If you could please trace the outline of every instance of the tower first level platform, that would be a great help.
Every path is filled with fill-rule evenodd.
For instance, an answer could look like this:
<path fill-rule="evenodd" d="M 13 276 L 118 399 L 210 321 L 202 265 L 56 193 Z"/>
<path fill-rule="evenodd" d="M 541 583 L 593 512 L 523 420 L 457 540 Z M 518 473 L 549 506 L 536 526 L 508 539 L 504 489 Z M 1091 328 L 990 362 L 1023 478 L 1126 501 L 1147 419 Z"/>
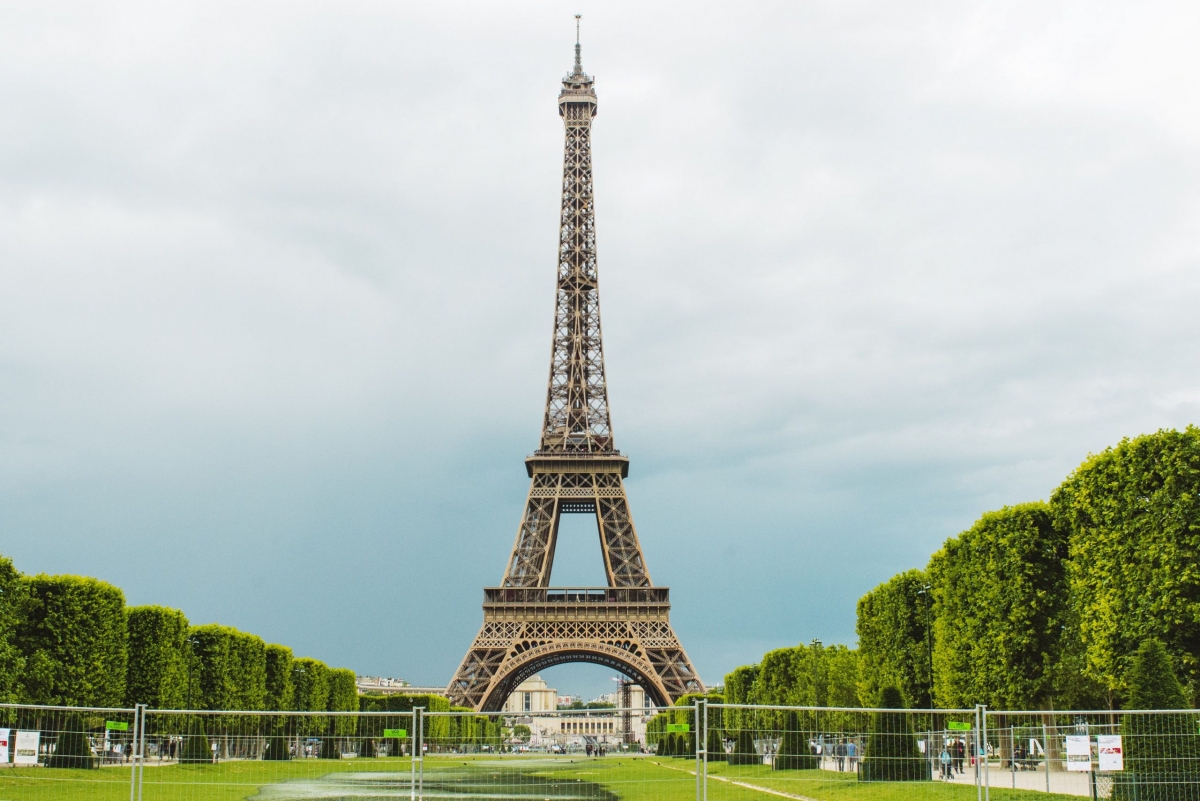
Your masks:
<path fill-rule="evenodd" d="M 665 587 L 528 588 L 500 587 L 484 589 L 484 623 L 449 689 L 453 703 L 481 710 L 498 710 L 521 682 L 549 666 L 572 662 L 589 662 L 606 666 L 630 676 L 657 705 L 667 706 L 684 694 L 703 689 L 669 623 L 669 590 Z"/>

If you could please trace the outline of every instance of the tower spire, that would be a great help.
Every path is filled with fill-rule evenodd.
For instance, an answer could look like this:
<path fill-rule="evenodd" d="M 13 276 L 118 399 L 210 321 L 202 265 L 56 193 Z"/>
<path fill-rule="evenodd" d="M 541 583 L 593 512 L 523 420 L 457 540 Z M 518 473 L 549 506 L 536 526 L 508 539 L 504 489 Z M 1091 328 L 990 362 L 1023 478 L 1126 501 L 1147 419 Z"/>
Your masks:
<path fill-rule="evenodd" d="M 580 13 L 575 15 L 576 22 L 577 34 L 575 46 L 575 57 L 574 74 L 578 75 L 582 74 L 581 57 L 580 32 L 580 23 L 581 17 Z"/>

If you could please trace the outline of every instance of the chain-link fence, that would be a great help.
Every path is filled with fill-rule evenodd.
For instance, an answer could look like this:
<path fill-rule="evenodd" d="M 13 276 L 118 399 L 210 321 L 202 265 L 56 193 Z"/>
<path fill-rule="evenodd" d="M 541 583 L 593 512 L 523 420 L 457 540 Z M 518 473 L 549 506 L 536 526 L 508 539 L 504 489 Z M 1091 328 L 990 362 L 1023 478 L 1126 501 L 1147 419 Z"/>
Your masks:
<path fill-rule="evenodd" d="M 770 801 L 768 796 L 819 801 L 926 799 L 934 801 L 1040 798 L 1110 798 L 1125 801 L 1200 801 L 1200 711 L 1086 712 L 873 709 L 728 705 L 699 701 L 692 706 L 664 708 L 552 710 L 521 713 L 425 712 L 296 712 L 152 710 L 0 705 L 0 801 L 232 801 L 236 799 L 464 799 L 530 801 L 617 801 Z"/>

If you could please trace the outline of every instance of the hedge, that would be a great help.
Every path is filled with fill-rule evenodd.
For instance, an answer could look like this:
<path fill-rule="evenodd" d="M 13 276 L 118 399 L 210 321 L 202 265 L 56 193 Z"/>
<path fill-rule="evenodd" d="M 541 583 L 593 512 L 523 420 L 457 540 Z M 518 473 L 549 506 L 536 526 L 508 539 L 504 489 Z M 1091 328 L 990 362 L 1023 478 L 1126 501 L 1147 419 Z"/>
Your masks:
<path fill-rule="evenodd" d="M 278 644 L 267 644 L 265 648 L 265 683 L 266 697 L 265 708 L 271 710 L 292 710 L 294 702 L 294 688 L 293 677 L 294 659 L 292 649 Z"/>
<path fill-rule="evenodd" d="M 12 703 L 18 700 L 19 681 L 22 675 L 25 661 L 16 639 L 18 625 L 23 616 L 27 589 L 11 560 L 0 555 L 0 703 Z"/>
<path fill-rule="evenodd" d="M 194 708 L 216 710 L 261 710 L 266 706 L 266 659 L 265 644 L 260 637 L 240 632 L 230 627 L 210 624 L 190 628 L 193 690 L 192 695 Z"/>
<path fill-rule="evenodd" d="M 119 707 L 124 701 L 128 657 L 123 593 L 118 588 L 97 579 L 70 575 L 53 576 L 41 575 L 21 578 L 26 593 L 25 614 L 17 625 L 15 637 L 25 663 L 19 693 L 22 702 L 34 704 Z"/>
<path fill-rule="evenodd" d="M 181 611 L 160 606 L 139 606 L 126 609 L 129 656 L 125 690 L 125 704 L 130 707 L 140 703 L 149 707 L 162 709 L 183 708 L 187 700 L 187 686 L 186 639 L 189 629 L 188 621 Z"/>

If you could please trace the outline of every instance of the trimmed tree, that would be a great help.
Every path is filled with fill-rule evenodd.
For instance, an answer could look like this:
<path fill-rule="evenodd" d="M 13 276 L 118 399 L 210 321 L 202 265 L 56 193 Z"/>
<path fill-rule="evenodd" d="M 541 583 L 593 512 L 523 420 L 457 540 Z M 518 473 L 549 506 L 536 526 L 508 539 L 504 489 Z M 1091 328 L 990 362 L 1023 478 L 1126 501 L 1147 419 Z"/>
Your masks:
<path fill-rule="evenodd" d="M 1114 774 L 1114 798 L 1142 801 L 1197 801 L 1200 797 L 1200 745 L 1197 741 L 1197 717 L 1189 714 L 1125 714 L 1122 719 L 1121 733 L 1124 756 L 1124 771 Z M 1150 639 L 1142 643 L 1132 660 L 1126 681 L 1130 709 L 1161 710 L 1183 709 L 1187 705 L 1184 691 L 1172 669 L 1169 655 L 1161 642 Z"/>
<path fill-rule="evenodd" d="M 865 782 L 899 782 L 926 781 L 931 779 L 930 764 L 920 752 L 916 739 L 912 732 L 908 715 L 901 712 L 878 712 L 873 715 L 872 728 L 860 766 L 859 779 Z M 902 709 L 902 697 L 898 688 L 887 686 L 881 691 L 879 707 L 883 709 Z"/>
<path fill-rule="evenodd" d="M 1123 441 L 1087 459 L 1055 492 L 1050 500 L 1060 524 L 1070 530 L 1071 586 L 1078 617 L 1084 675 L 1108 689 L 1110 703 L 1116 704 L 1130 692 L 1126 684 L 1133 656 L 1145 639 L 1157 638 L 1176 661 L 1178 673 L 1192 705 L 1200 701 L 1200 615 L 1187 611 L 1200 607 L 1200 571 L 1195 570 L 1196 554 L 1200 552 L 1200 428 L 1189 426 L 1183 431 L 1167 430 Z"/>
<path fill-rule="evenodd" d="M 178 761 L 183 764 L 209 764 L 213 762 L 213 754 L 203 721 L 197 716 L 190 716 L 187 727 L 187 731 Z"/>
<path fill-rule="evenodd" d="M 139 606 L 126 609 L 126 623 L 129 655 L 126 683 L 125 703 L 128 707 L 141 703 L 151 708 L 166 709 L 181 708 L 185 705 L 187 690 L 186 639 L 189 627 L 187 619 L 181 611 L 160 606 Z"/>
<path fill-rule="evenodd" d="M 329 696 L 329 670 L 326 664 L 318 660 L 310 658 L 294 659 L 292 676 L 294 689 L 294 706 L 299 711 L 327 711 Z M 303 735 L 318 735 L 325 731 L 328 721 L 324 716 L 302 717 L 297 720 L 297 733 Z"/>
<path fill-rule="evenodd" d="M 47 758 L 45 764 L 46 768 L 63 768 L 94 769 L 99 767 L 99 762 L 92 749 L 81 717 L 77 714 L 71 714 L 65 720 L 62 731 L 57 735 L 54 753 Z"/>
<path fill-rule="evenodd" d="M 959 707 L 983 703 L 1002 709 L 1042 709 L 1052 696 L 1068 596 L 1068 586 L 1064 562 L 1068 545 L 1066 532 L 1055 524 L 1048 506 L 1039 501 L 986 513 L 967 531 L 948 541 L 932 558 L 928 569 L 934 595 L 934 670 L 936 703 Z"/>
<path fill-rule="evenodd" d="M 932 671 L 929 646 L 932 642 L 932 598 L 921 593 L 929 583 L 929 576 L 923 570 L 910 570 L 895 576 L 864 595 L 857 603 L 856 631 L 858 635 L 859 671 L 858 694 L 861 699 L 876 699 L 884 686 L 898 687 L 907 706 L 914 708 L 929 708 Z"/>
<path fill-rule="evenodd" d="M 0 555 L 0 703 L 15 703 L 18 698 L 19 681 L 23 672 L 25 659 L 16 639 L 19 624 L 25 612 L 25 600 L 27 596 L 27 589 L 11 560 Z"/>
<path fill-rule="evenodd" d="M 27 597 L 24 614 L 18 622 L 16 640 L 24 660 L 20 694 L 23 702 L 50 705 L 117 707 L 124 701 L 127 666 L 126 624 L 123 593 L 115 586 L 93 578 L 67 575 L 53 576 L 42 574 L 22 579 Z"/>
<path fill-rule="evenodd" d="M 294 702 L 293 665 L 294 659 L 292 649 L 278 644 L 267 644 L 264 649 L 265 673 L 266 709 L 275 710 L 292 710 Z"/>

